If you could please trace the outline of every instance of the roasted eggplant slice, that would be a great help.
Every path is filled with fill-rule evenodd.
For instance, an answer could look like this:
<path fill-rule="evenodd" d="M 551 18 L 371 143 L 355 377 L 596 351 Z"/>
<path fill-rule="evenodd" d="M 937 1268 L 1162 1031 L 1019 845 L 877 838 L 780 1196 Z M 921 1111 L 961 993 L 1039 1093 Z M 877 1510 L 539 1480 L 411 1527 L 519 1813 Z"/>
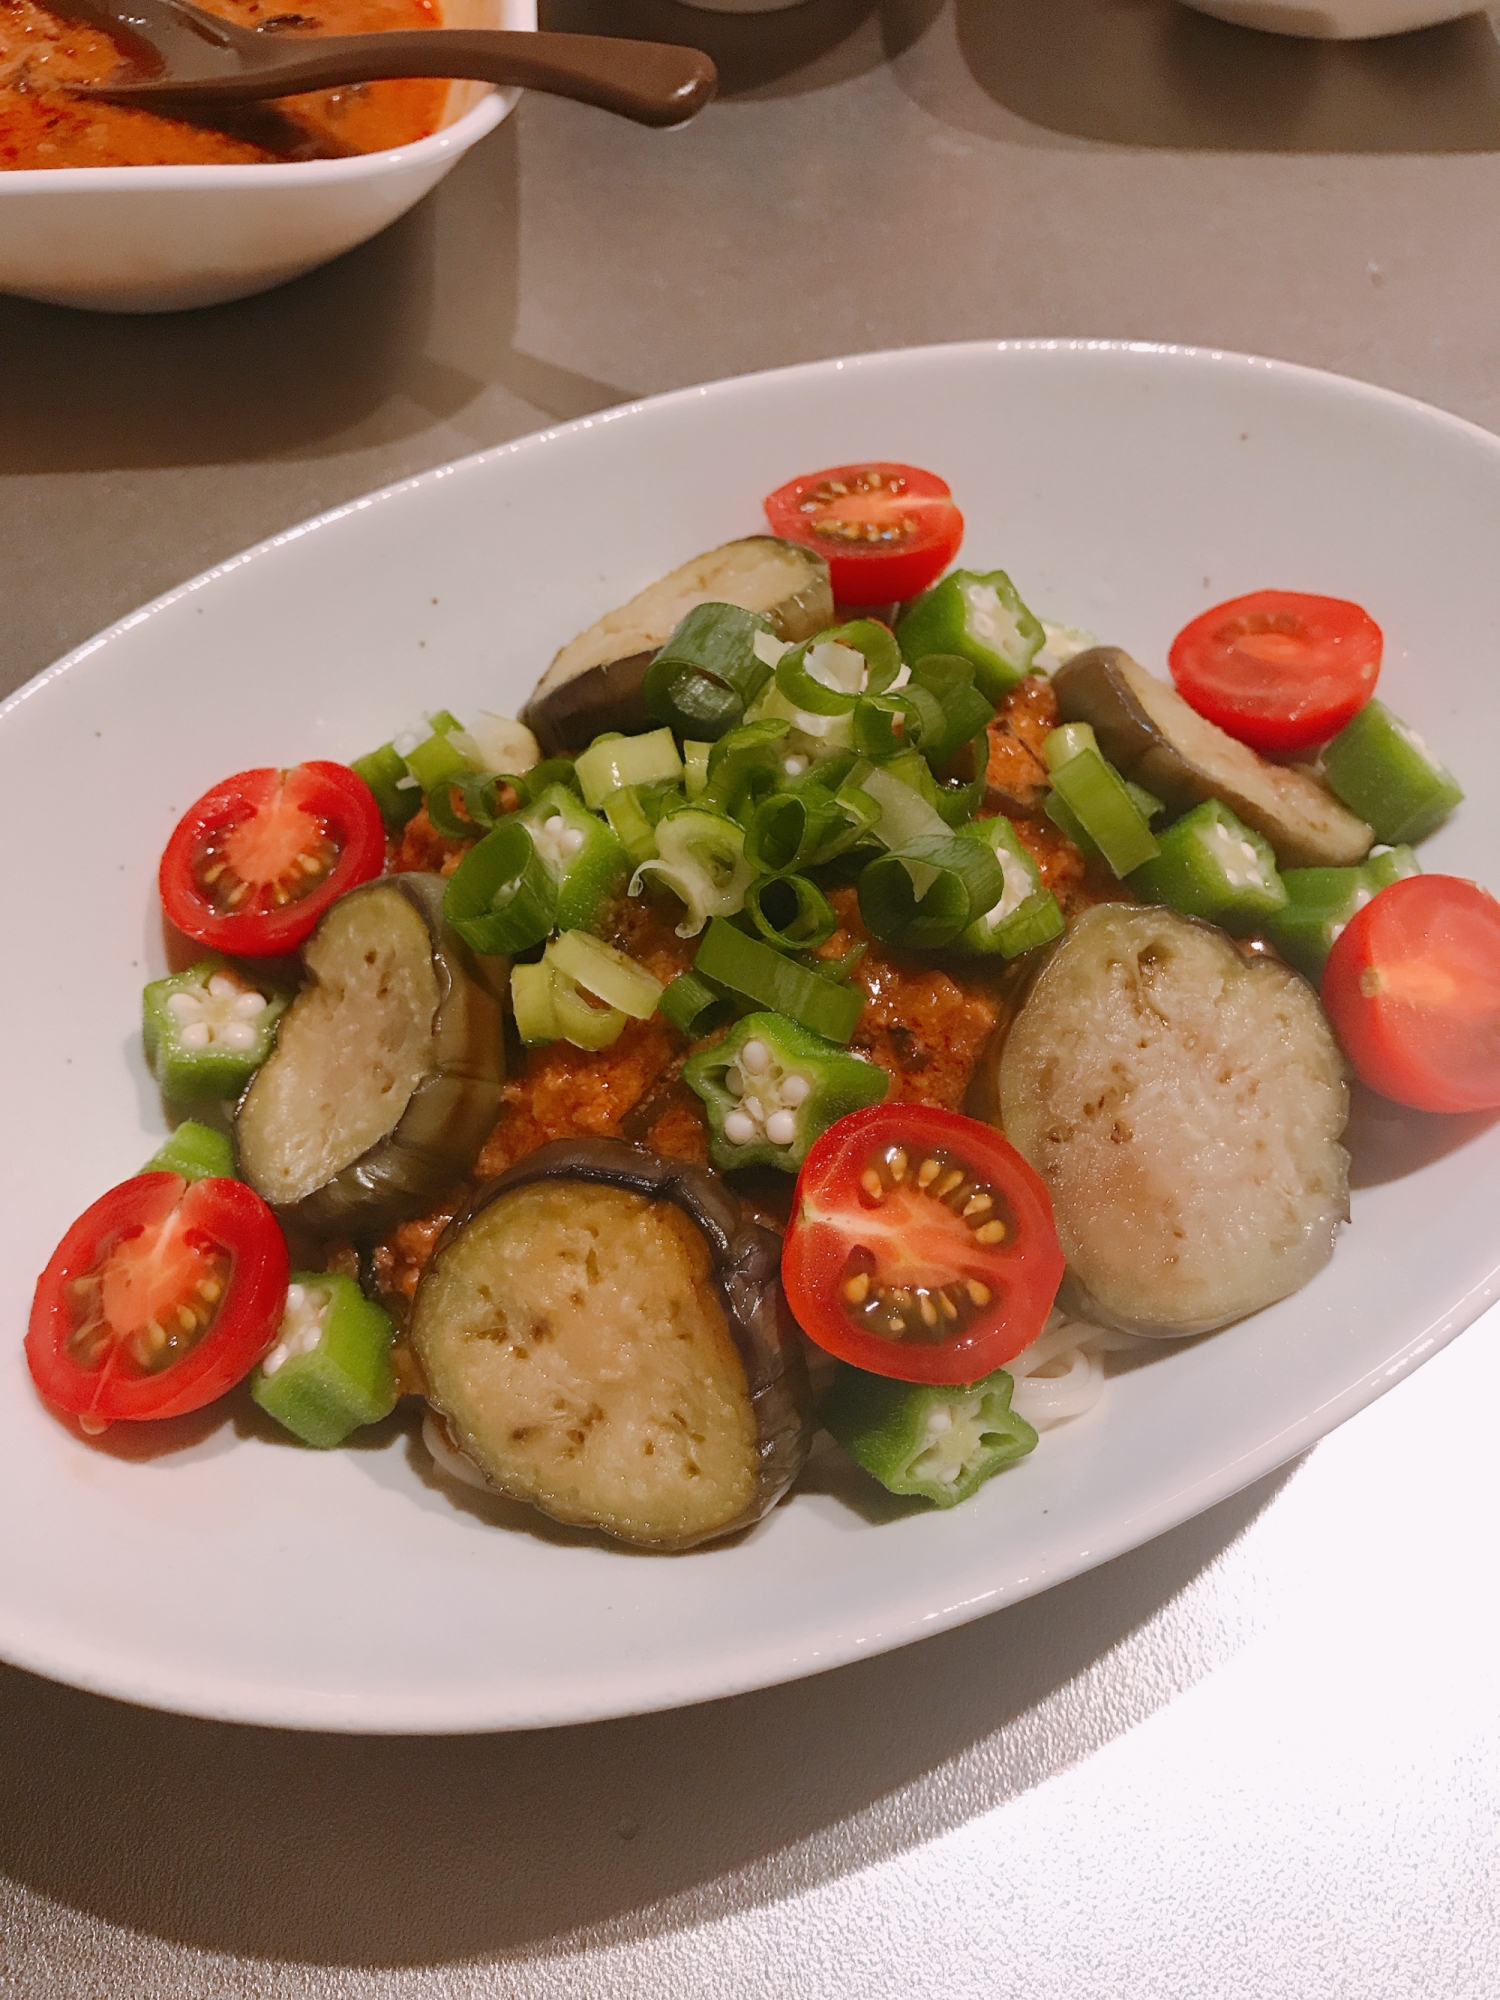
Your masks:
<path fill-rule="evenodd" d="M 730 542 L 695 558 L 600 619 L 558 653 L 520 716 L 548 756 L 577 752 L 606 729 L 630 733 L 652 726 L 641 695 L 645 669 L 688 611 L 702 602 L 725 602 L 768 616 L 782 638 L 795 643 L 832 624 L 834 609 L 827 563 L 811 551 L 777 537 L 759 536 Z"/>
<path fill-rule="evenodd" d="M 241 1173 L 286 1222 L 316 1234 L 367 1240 L 409 1217 L 429 1211 L 472 1165 L 499 1112 L 504 1061 L 501 1009 L 466 947 L 442 917 L 443 883 L 433 875 L 401 874 L 371 882 L 335 902 L 303 949 L 308 980 L 279 1024 L 275 1048 L 241 1100 L 234 1125 Z"/>
<path fill-rule="evenodd" d="M 1075 656 L 1053 676 L 1053 687 L 1063 720 L 1091 723 L 1103 753 L 1123 774 L 1180 811 L 1210 799 L 1219 799 L 1270 842 L 1280 867 L 1353 865 L 1365 858 L 1374 837 L 1371 828 L 1344 807 L 1311 772 L 1269 763 L 1195 712 L 1169 684 L 1156 678 L 1118 647 L 1097 646 Z"/>
<path fill-rule="evenodd" d="M 811 1436 L 810 1385 L 780 1286 L 780 1238 L 752 1219 L 717 1174 L 616 1140 L 596 1139 L 545 1145 L 481 1191 L 473 1208 L 444 1234 L 414 1296 L 410 1336 L 451 1442 L 501 1491 L 567 1523 L 591 1527 L 640 1547 L 682 1550 L 758 1520 L 790 1485 L 806 1458 Z"/>
<path fill-rule="evenodd" d="M 1349 1107 L 1345 1065 L 1310 986 L 1275 958 L 1245 956 L 1223 932 L 1168 911 L 1110 904 L 1086 911 L 1043 968 L 1007 1038 L 999 1070 L 1002 1129 L 1046 1182 L 1069 1271 L 1063 1294 L 1082 1315 L 1139 1333 L 1176 1336 L 1221 1326 L 1299 1289 L 1327 1260 L 1347 1208 L 1348 1158 L 1340 1142 Z"/>

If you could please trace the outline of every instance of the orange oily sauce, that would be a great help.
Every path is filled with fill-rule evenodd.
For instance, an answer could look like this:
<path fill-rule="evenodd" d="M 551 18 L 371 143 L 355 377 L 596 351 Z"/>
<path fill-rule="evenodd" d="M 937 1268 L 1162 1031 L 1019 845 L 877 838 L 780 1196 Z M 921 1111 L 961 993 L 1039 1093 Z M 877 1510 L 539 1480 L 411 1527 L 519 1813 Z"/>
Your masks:
<path fill-rule="evenodd" d="M 357 155 L 412 143 L 439 128 L 450 84 L 442 79 L 399 79 L 306 94 L 223 111 L 201 122 L 75 98 L 63 87 L 70 83 L 102 83 L 122 62 L 121 50 L 103 31 L 52 14 L 34 0 L 0 0 L 0 170 L 193 164 L 261 164 Z M 242 27 L 295 36 L 435 27 L 441 18 L 435 0 L 303 0 L 296 13 L 274 0 L 199 0 L 205 8 Z"/>

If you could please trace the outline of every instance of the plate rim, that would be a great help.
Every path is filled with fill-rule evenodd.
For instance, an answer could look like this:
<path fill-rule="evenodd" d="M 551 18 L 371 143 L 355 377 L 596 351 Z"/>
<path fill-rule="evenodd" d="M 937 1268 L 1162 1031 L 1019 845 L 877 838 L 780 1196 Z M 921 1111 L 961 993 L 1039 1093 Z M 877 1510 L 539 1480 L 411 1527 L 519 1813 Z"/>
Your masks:
<path fill-rule="evenodd" d="M 687 1690 L 653 1668 L 654 1689 L 616 1683 L 612 1694 L 567 1709 L 503 1714 L 466 1687 L 443 1713 L 432 1705 L 417 1719 L 408 1695 L 336 1696 L 219 1676 L 211 1690 L 192 1675 L 176 1676 L 169 1661 L 150 1672 L 114 1669 L 102 1647 L 88 1656 L 20 1639 L 0 1621 L 0 1658 L 18 1668 L 99 1696 L 204 1719 L 303 1731 L 420 1736 L 505 1732 L 574 1725 L 693 1706 L 807 1678 L 948 1630 L 1040 1593 L 1165 1534 L 1288 1463 L 1408 1376 L 1500 1300 L 1499 1245 L 1488 1273 L 1389 1354 L 1256 1448 L 1239 1452 L 1185 1488 L 1175 1488 L 1152 1504 L 1114 1517 L 1084 1550 L 1071 1551 L 1031 1578 L 987 1586 L 939 1608 L 901 1605 L 834 1643 L 782 1642 L 775 1662 L 742 1652 L 718 1662 L 712 1688 Z M 961 357 L 1054 354 L 1124 354 L 1215 369 L 1251 370 L 1417 418 L 1500 459 L 1500 436 L 1448 410 L 1351 375 L 1239 350 L 1169 342 L 1060 336 L 966 341 L 882 349 L 765 369 L 644 396 L 446 461 L 348 499 L 261 539 L 168 589 L 73 647 L 0 702 L 0 728 L 26 703 L 112 644 L 216 582 L 326 527 L 444 480 L 612 424 L 763 384 Z"/>

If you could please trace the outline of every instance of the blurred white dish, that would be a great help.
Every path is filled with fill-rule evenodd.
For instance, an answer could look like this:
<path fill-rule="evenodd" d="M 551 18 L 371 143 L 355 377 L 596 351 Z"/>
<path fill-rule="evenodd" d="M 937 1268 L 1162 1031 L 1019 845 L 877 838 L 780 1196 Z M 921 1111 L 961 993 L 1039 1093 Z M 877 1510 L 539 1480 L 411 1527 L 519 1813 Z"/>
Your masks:
<path fill-rule="evenodd" d="M 1448 0 L 1184 0 L 1186 4 L 1203 13 L 1242 26 L 1290 36 L 1326 40 L 1369 39 L 1402 33 L 1465 17 L 1482 9 Z"/>
<path fill-rule="evenodd" d="M 460 81 L 450 88 L 445 124 L 413 145 L 348 158 L 265 165 L 193 165 L 0 171 L 0 290 L 51 303 L 109 311 L 150 312 L 213 305 L 268 289 L 345 253 L 403 215 L 511 110 L 520 92 Z M 446 26 L 535 29 L 537 0 L 446 0 L 442 17 Z"/>
<path fill-rule="evenodd" d="M 968 345 L 831 361 L 699 388 L 584 419 L 369 496 L 223 565 L 83 647 L 0 709 L 0 787 L 12 855 L 3 908 L 13 956 L 0 1058 L 0 1216 L 0 1655 L 30 1669 L 144 1703 L 267 1724 L 405 1732 L 530 1727 L 685 1704 L 815 1672 L 979 1616 L 1140 1544 L 1277 1467 L 1391 1386 L 1482 1311 L 1500 1290 L 1500 1121 L 1431 1119 L 1386 1106 L 1366 1136 L 1352 1219 L 1329 1265 L 1298 1295 L 1210 1338 L 1171 1347 L 1111 1381 L 1102 1402 L 951 1514 L 891 1507 L 848 1463 L 820 1454 L 795 1495 L 739 1540 L 676 1557 L 642 1556 L 554 1526 L 528 1510 L 440 1485 L 418 1440 L 390 1424 L 327 1454 L 238 1432 L 234 1404 L 165 1426 L 123 1424 L 92 1446 L 43 1411 L 20 1351 L 34 1279 L 72 1218 L 154 1152 L 165 1124 L 140 1051 L 140 986 L 164 969 L 156 862 L 179 813 L 213 781 L 248 766 L 357 755 L 434 706 L 515 711 L 561 642 L 697 551 L 758 528 L 761 496 L 798 472 L 873 456 L 927 464 L 948 478 L 964 506 L 968 560 L 1007 566 L 1038 611 L 1090 628 L 1161 671 L 1173 632 L 1211 604 L 1259 587 L 1316 590 L 1363 601 L 1385 629 L 1381 692 L 1457 771 L 1470 797 L 1423 850 L 1424 866 L 1500 882 L 1500 439 L 1385 391 L 1271 361 L 1101 342 Z"/>

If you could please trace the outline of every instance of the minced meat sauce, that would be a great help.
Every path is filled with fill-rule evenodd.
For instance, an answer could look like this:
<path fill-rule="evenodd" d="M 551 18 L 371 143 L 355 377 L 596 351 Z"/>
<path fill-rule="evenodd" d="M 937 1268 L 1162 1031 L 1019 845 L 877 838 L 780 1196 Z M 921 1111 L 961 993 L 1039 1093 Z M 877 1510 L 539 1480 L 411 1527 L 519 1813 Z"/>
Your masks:
<path fill-rule="evenodd" d="M 504 1107 L 476 1163 L 474 1177 L 433 1214 L 398 1226 L 374 1252 L 375 1276 L 381 1290 L 398 1302 L 410 1297 L 444 1227 L 469 1201 L 475 1184 L 491 1179 L 550 1140 L 599 1135 L 630 1139 L 669 1157 L 706 1161 L 709 1133 L 700 1100 L 681 1081 L 681 1068 L 693 1046 L 660 1017 L 630 1022 L 612 1047 L 591 1053 L 561 1041 L 526 1051 L 504 1090 Z M 983 1052 L 1014 1009 L 1018 976 L 1004 961 L 977 959 L 937 966 L 929 956 L 901 953 L 869 937 L 859 918 L 856 889 L 848 884 L 829 891 L 841 928 L 819 951 L 832 960 L 864 947 L 849 976 L 867 998 L 849 1047 L 889 1072 L 891 1100 L 963 1109 Z M 676 936 L 676 905 L 624 897 L 614 906 L 603 933 L 664 983 L 691 965 L 698 941 Z M 1091 884 L 1082 854 L 1049 822 L 1023 807 L 1008 784 L 997 788 L 1042 876 L 1069 915 L 1097 899 L 1104 885 Z M 1046 787 L 1039 743 L 1057 721 L 1050 686 L 1038 677 L 1021 685 L 1003 705 L 991 733 L 991 772 L 999 758 L 1012 779 L 1024 771 L 1023 754 L 1038 766 L 1037 799 Z M 393 846 L 390 866 L 451 872 L 465 849 L 435 833 L 422 811 Z"/>
<path fill-rule="evenodd" d="M 190 121 L 139 108 L 76 99 L 63 86 L 103 82 L 128 58 L 103 30 L 53 13 L 33 0 L 0 0 L 0 170 L 192 164 L 262 164 L 362 154 L 411 143 L 435 131 L 442 121 L 450 84 L 438 79 L 397 79 L 310 93 L 219 112 Z M 436 0 L 294 0 L 295 12 L 280 0 L 198 0 L 206 9 L 242 27 L 288 36 L 427 28 L 440 25 Z"/>

